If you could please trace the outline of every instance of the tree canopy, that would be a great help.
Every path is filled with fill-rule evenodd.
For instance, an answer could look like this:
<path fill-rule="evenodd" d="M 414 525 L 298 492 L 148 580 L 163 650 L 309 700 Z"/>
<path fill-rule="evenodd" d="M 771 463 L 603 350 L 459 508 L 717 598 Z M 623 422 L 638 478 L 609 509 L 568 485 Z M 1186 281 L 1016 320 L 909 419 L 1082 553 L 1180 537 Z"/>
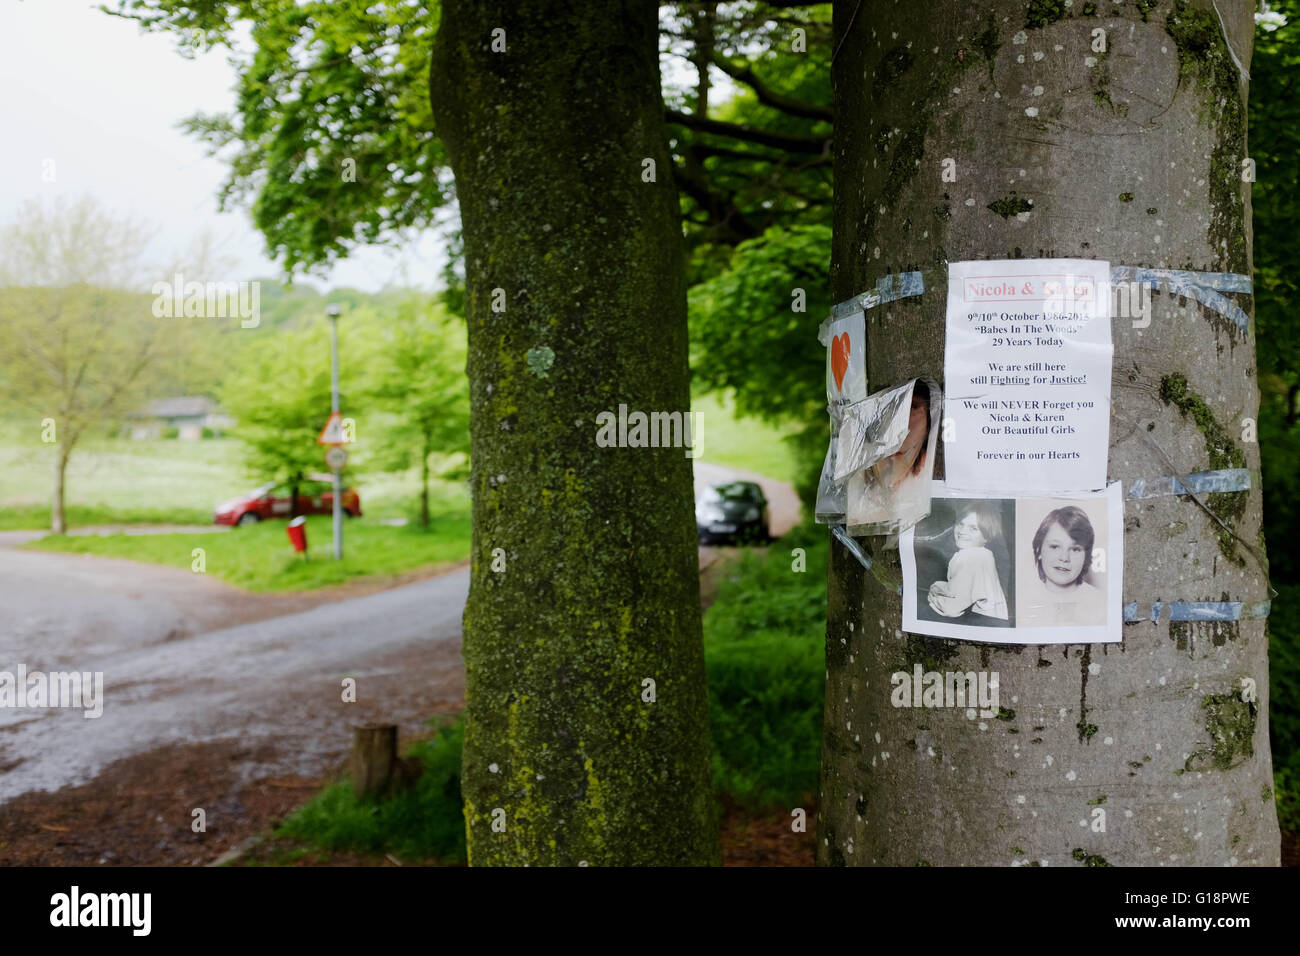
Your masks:
<path fill-rule="evenodd" d="M 447 154 L 435 131 L 428 93 L 428 65 L 440 12 L 437 2 L 277 0 L 119 0 L 102 10 L 138 22 L 144 30 L 172 32 L 187 56 L 204 47 L 224 46 L 238 71 L 237 103 L 233 113 L 192 115 L 183 125 L 229 164 L 229 173 L 219 195 L 221 209 L 247 205 L 270 253 L 290 270 L 328 264 L 361 244 L 399 241 L 413 230 L 433 226 L 454 194 Z M 830 4 L 726 3 L 694 1 L 666 6 L 659 21 L 662 56 L 692 64 L 710 80 L 692 85 L 668 79 L 664 92 L 674 151 L 674 177 L 682 191 L 686 228 L 696 243 L 734 245 L 772 225 L 827 218 L 829 199 L 829 84 L 826 55 Z M 710 113 L 708 91 L 722 76 L 747 93 Z M 246 26 L 252 48 L 241 39 Z"/>

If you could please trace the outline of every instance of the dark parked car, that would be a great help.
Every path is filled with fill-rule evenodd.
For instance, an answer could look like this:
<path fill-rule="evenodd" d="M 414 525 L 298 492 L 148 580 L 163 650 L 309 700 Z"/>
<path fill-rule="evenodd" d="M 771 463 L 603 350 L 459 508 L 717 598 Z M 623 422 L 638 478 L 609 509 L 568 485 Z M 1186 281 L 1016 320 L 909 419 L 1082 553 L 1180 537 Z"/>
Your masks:
<path fill-rule="evenodd" d="M 696 517 L 700 543 L 747 541 L 765 542 L 770 541 L 768 503 L 760 486 L 754 482 L 736 481 L 709 486 L 702 490 L 696 501 Z"/>
<path fill-rule="evenodd" d="M 217 506 L 214 513 L 214 523 L 225 525 L 245 525 L 276 517 L 290 517 L 292 505 L 292 490 L 289 484 L 270 483 L 256 489 L 248 494 L 231 499 Z M 298 513 L 306 515 L 332 513 L 333 503 L 332 477 L 312 475 L 298 483 Z M 361 515 L 359 495 L 354 489 L 346 488 L 342 495 L 342 507 L 347 516 L 352 517 Z"/>

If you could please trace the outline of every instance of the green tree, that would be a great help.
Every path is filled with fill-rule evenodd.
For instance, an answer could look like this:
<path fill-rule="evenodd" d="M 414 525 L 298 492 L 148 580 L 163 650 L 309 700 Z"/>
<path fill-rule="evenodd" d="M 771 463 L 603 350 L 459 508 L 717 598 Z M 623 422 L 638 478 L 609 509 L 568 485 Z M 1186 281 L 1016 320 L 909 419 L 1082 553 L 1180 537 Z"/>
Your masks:
<path fill-rule="evenodd" d="M 288 482 L 292 489 L 291 512 L 297 514 L 297 488 L 305 473 L 324 470 L 323 449 L 316 442 L 331 410 L 331 361 L 328 323 L 322 318 L 306 319 L 289 328 L 271 328 L 246 331 L 219 391 L 220 404 L 237 422 L 229 433 L 246 443 L 245 467 L 256 480 Z M 348 360 L 345 345 L 353 334 L 346 313 L 340 320 L 340 408 L 346 417 L 359 411 L 348 401 L 358 376 L 358 364 Z"/>
<path fill-rule="evenodd" d="M 1300 215 L 1300 170 L 1295 159 L 1300 153 L 1300 101 L 1295 94 L 1300 70 L 1300 4 L 1292 0 L 1274 0 L 1260 17 L 1251 69 L 1250 152 L 1257 165 L 1253 191 L 1255 288 L 1260 390 L 1259 435 L 1263 471 L 1265 532 L 1271 542 L 1296 540 L 1300 535 L 1300 371 L 1300 351 L 1296 307 L 1300 300 L 1300 241 L 1294 226 Z M 1269 623 L 1271 654 L 1271 727 L 1275 765 L 1280 775 L 1279 790 L 1293 794 L 1300 790 L 1300 609 L 1300 559 L 1286 547 L 1272 549 L 1270 560 L 1273 586 L 1278 590 Z M 1293 808 L 1283 826 L 1300 830 L 1300 819 Z"/>
<path fill-rule="evenodd" d="M 429 483 L 431 475 L 462 466 L 469 449 L 469 397 L 465 374 L 466 349 L 464 325 L 439 306 L 411 295 L 383 310 L 352 313 L 349 324 L 361 344 L 355 359 L 364 370 L 363 390 L 367 407 L 389 416 L 390 424 L 374 430 L 367 429 L 370 464 L 387 470 L 402 470 L 414 466 L 421 471 L 420 525 L 429 527 Z"/>
<path fill-rule="evenodd" d="M 183 125 L 229 163 L 229 175 L 219 194 L 221 208 L 248 206 L 272 253 L 289 270 L 329 263 L 361 244 L 405 242 L 413 231 L 436 225 L 454 193 L 447 153 L 435 130 L 427 94 L 427 68 L 441 8 L 437 0 L 345 0 L 203 0 L 119 0 L 104 11 L 136 21 L 144 30 L 173 32 L 185 56 L 201 47 L 226 46 L 239 69 L 237 106 L 230 114 L 195 114 Z M 656 26 L 662 51 L 702 70 L 695 85 L 664 87 L 673 156 L 672 175 L 683 191 L 686 228 L 693 244 L 736 244 L 772 225 L 789 225 L 817 206 L 823 222 L 829 207 L 829 99 L 827 42 L 829 4 L 751 3 L 720 5 L 713 0 L 666 4 Z M 710 116 L 708 90 L 721 78 L 750 92 Z M 252 49 L 240 45 L 242 26 L 250 28 Z M 795 49 L 795 30 L 804 31 L 799 53 Z M 452 247 L 460 244 L 453 224 Z"/>
<path fill-rule="evenodd" d="M 802 427 L 788 438 L 806 466 L 797 485 L 806 507 L 811 514 L 827 439 L 827 418 L 824 379 L 825 352 L 808 326 L 828 313 L 830 304 L 826 280 L 831 234 L 828 226 L 812 224 L 771 228 L 760 237 L 741 243 L 731 254 L 725 270 L 691 288 L 689 300 L 695 384 L 704 390 L 733 391 L 738 414 L 755 416 L 775 424 L 794 423 Z"/>
<path fill-rule="evenodd" d="M 1261 389 L 1265 403 L 1260 413 L 1280 412 L 1288 429 L 1300 419 L 1300 345 L 1294 308 L 1300 301 L 1300 245 L 1293 228 L 1300 216 L 1300 172 L 1295 161 L 1300 152 L 1300 35 L 1300 4 L 1293 0 L 1276 0 L 1268 4 L 1274 14 L 1261 19 L 1251 69 L 1251 81 L 1256 91 L 1250 102 L 1251 138 L 1250 153 L 1256 165 L 1253 190 L 1254 240 Z M 1297 569 L 1285 553 L 1274 556 L 1289 573 Z"/>
<path fill-rule="evenodd" d="M 228 44 L 240 69 L 238 106 L 230 115 L 195 115 L 184 125 L 230 164 L 221 206 L 248 205 L 272 252 L 290 269 L 321 265 L 346 254 L 359 243 L 403 242 L 411 231 L 448 219 L 453 184 L 444 147 L 429 116 L 425 75 L 440 5 L 422 3 L 235 0 L 223 4 L 193 4 L 192 0 L 118 0 L 114 11 L 149 30 L 172 30 L 189 54 L 196 44 Z M 827 232 L 800 231 L 829 224 L 831 208 L 830 5 L 783 1 L 720 5 L 714 0 L 661 4 L 657 25 L 660 52 L 689 68 L 663 84 L 672 179 L 679 189 L 690 286 L 724 273 L 743 273 L 746 262 L 760 257 L 733 258 L 733 247 L 781 228 L 766 248 L 779 250 L 787 242 L 800 265 L 796 285 L 807 292 L 810 311 L 826 302 L 829 241 Z M 713 355 L 696 355 L 705 387 L 737 387 L 739 407 L 779 422 L 796 422 L 802 456 L 817 458 L 812 435 L 825 427 L 823 406 L 808 406 L 800 389 L 775 416 L 757 407 L 764 404 L 760 377 L 725 376 L 738 384 L 721 386 Z M 780 337 L 791 292 L 759 275 L 746 280 L 770 286 L 773 296 L 757 311 L 745 313 L 744 323 L 767 341 Z M 464 311 L 460 229 L 448 224 L 445 303 L 460 315 Z M 691 319 L 701 334 L 719 322 L 736 322 L 724 295 L 701 298 L 718 304 Z M 251 23 L 252 50 L 241 48 L 233 28 L 239 22 Z M 277 321 L 274 290 L 268 290 L 268 321 Z M 810 247 L 808 237 L 827 237 L 819 251 Z"/>
<path fill-rule="evenodd" d="M 828 312 L 831 202 L 830 4 L 752 4 L 717 14 L 716 2 L 678 3 L 661 25 L 664 49 L 695 67 L 695 88 L 664 91 L 686 232 L 694 384 L 697 389 L 734 392 L 737 413 L 797 427 L 789 439 L 807 468 L 797 485 L 807 507 L 811 508 L 825 447 L 827 421 L 822 373 L 824 353 L 806 329 L 809 317 L 818 320 Z"/>
<path fill-rule="evenodd" d="M 190 327 L 153 317 L 146 270 L 138 257 L 149 236 L 146 226 L 116 218 L 90 199 L 48 204 L 29 202 L 0 234 L 0 396 L 34 414 L 31 427 L 53 446 L 51 529 L 56 535 L 66 532 L 65 479 L 69 457 L 88 430 L 115 420 L 143 398 L 162 367 L 169 349 L 174 357 L 186 354 Z"/>
<path fill-rule="evenodd" d="M 688 248 L 688 278 L 693 282 L 711 274 L 730 247 L 761 236 L 768 228 L 810 223 L 829 224 L 831 207 L 830 4 L 762 3 L 730 5 L 721 12 L 713 0 L 692 0 L 667 6 L 660 21 L 661 49 L 692 67 L 696 78 L 694 86 L 669 86 L 663 90 L 674 158 L 673 175 L 680 191 Z"/>

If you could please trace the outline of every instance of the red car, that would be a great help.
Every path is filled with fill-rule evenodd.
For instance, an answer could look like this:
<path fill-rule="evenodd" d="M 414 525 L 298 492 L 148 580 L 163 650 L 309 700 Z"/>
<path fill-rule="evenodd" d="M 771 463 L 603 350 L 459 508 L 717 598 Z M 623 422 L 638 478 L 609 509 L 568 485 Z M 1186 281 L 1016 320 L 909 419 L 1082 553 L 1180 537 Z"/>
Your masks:
<path fill-rule="evenodd" d="M 268 483 L 243 496 L 233 498 L 218 505 L 214 513 L 214 523 L 221 525 L 247 525 L 271 518 L 290 517 L 292 504 L 291 487 L 288 483 Z M 333 502 L 332 477 L 324 475 L 313 475 L 298 483 L 298 510 L 301 515 L 332 514 Z M 348 487 L 342 494 L 343 512 L 351 518 L 362 514 L 358 492 Z"/>

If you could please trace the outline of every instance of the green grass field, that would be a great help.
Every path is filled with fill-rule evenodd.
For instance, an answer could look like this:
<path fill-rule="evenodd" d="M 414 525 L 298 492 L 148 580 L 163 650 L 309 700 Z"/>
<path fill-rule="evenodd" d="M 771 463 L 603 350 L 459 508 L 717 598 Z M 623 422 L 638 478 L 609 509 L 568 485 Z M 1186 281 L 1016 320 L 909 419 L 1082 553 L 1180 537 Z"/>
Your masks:
<path fill-rule="evenodd" d="M 260 482 L 242 468 L 242 444 L 233 438 L 200 441 L 156 440 L 138 441 L 89 435 L 76 445 L 66 475 L 66 509 L 69 526 L 146 523 L 209 524 L 214 504 L 255 487 Z M 49 528 L 54 446 L 41 443 L 39 423 L 0 418 L 0 530 Z M 797 462 L 781 431 L 754 419 L 735 419 L 730 402 L 723 396 L 710 395 L 693 398 L 693 409 L 701 413 L 700 460 L 791 481 L 797 472 Z M 419 475 L 413 470 L 395 474 L 362 472 L 349 478 L 361 493 L 365 514 L 376 519 L 415 516 Z M 434 494 L 445 497 L 448 488 L 442 487 Z"/>
<path fill-rule="evenodd" d="M 793 449 L 783 439 L 792 429 L 778 429 L 756 419 L 735 417 L 733 407 L 728 397 L 715 394 L 692 397 L 692 410 L 700 413 L 699 442 L 701 453 L 698 460 L 751 472 L 791 483 L 795 481 L 799 468 Z"/>
<path fill-rule="evenodd" d="M 67 515 L 70 526 L 109 523 L 210 523 L 214 503 L 254 487 L 240 467 L 240 444 L 230 439 L 195 442 L 130 440 L 88 437 L 73 450 L 66 476 Z M 0 529 L 48 527 L 53 480 L 54 446 L 41 443 L 37 435 L 10 422 L 0 425 Z"/>
<path fill-rule="evenodd" d="M 95 436 L 78 443 L 69 461 L 65 492 L 69 527 L 122 523 L 210 524 L 215 503 L 246 492 L 261 483 L 245 471 L 242 462 L 243 444 L 231 438 L 199 441 L 157 440 L 139 441 Z M 40 443 L 38 433 L 11 421 L 0 421 L 0 530 L 48 528 L 53 475 L 53 446 Z M 364 514 L 374 518 L 412 517 L 417 513 L 418 474 L 414 470 L 395 474 L 371 473 L 349 476 L 349 480 L 361 491 Z M 446 497 L 451 486 L 437 481 L 434 497 Z"/>
<path fill-rule="evenodd" d="M 470 501 L 464 484 L 435 481 L 431 487 L 432 528 L 426 533 L 411 525 L 396 528 L 379 522 L 400 516 L 413 520 L 418 511 L 418 474 L 410 473 L 361 475 L 352 480 L 362 495 L 364 517 L 346 522 L 344 561 L 332 561 L 330 517 L 309 518 L 307 560 L 292 553 L 282 520 L 213 534 L 126 535 L 50 537 L 28 544 L 29 548 L 115 557 L 192 569 L 194 548 L 203 548 L 206 573 L 252 591 L 306 590 L 367 576 L 391 576 L 430 565 L 465 560 L 470 548 Z M 243 470 L 241 442 L 230 439 L 185 442 L 174 440 L 138 441 L 97 436 L 79 442 L 69 462 L 66 490 L 69 528 L 109 524 L 211 524 L 213 507 L 218 501 L 246 492 L 258 483 Z M 49 528 L 53 448 L 39 442 L 39 433 L 11 420 L 0 423 L 0 530 Z"/>
<path fill-rule="evenodd" d="M 250 591 L 308 590 L 366 576 L 395 576 L 421 567 L 464 560 L 470 550 L 470 523 L 467 497 L 462 508 L 437 514 L 427 532 L 415 526 L 390 527 L 359 519 L 344 523 L 344 560 L 333 561 L 331 517 L 314 515 L 307 520 L 307 558 L 293 552 L 282 520 L 216 533 L 44 537 L 25 546 L 31 549 L 115 557 L 194 570 L 195 549 L 202 549 L 205 573 Z"/>

